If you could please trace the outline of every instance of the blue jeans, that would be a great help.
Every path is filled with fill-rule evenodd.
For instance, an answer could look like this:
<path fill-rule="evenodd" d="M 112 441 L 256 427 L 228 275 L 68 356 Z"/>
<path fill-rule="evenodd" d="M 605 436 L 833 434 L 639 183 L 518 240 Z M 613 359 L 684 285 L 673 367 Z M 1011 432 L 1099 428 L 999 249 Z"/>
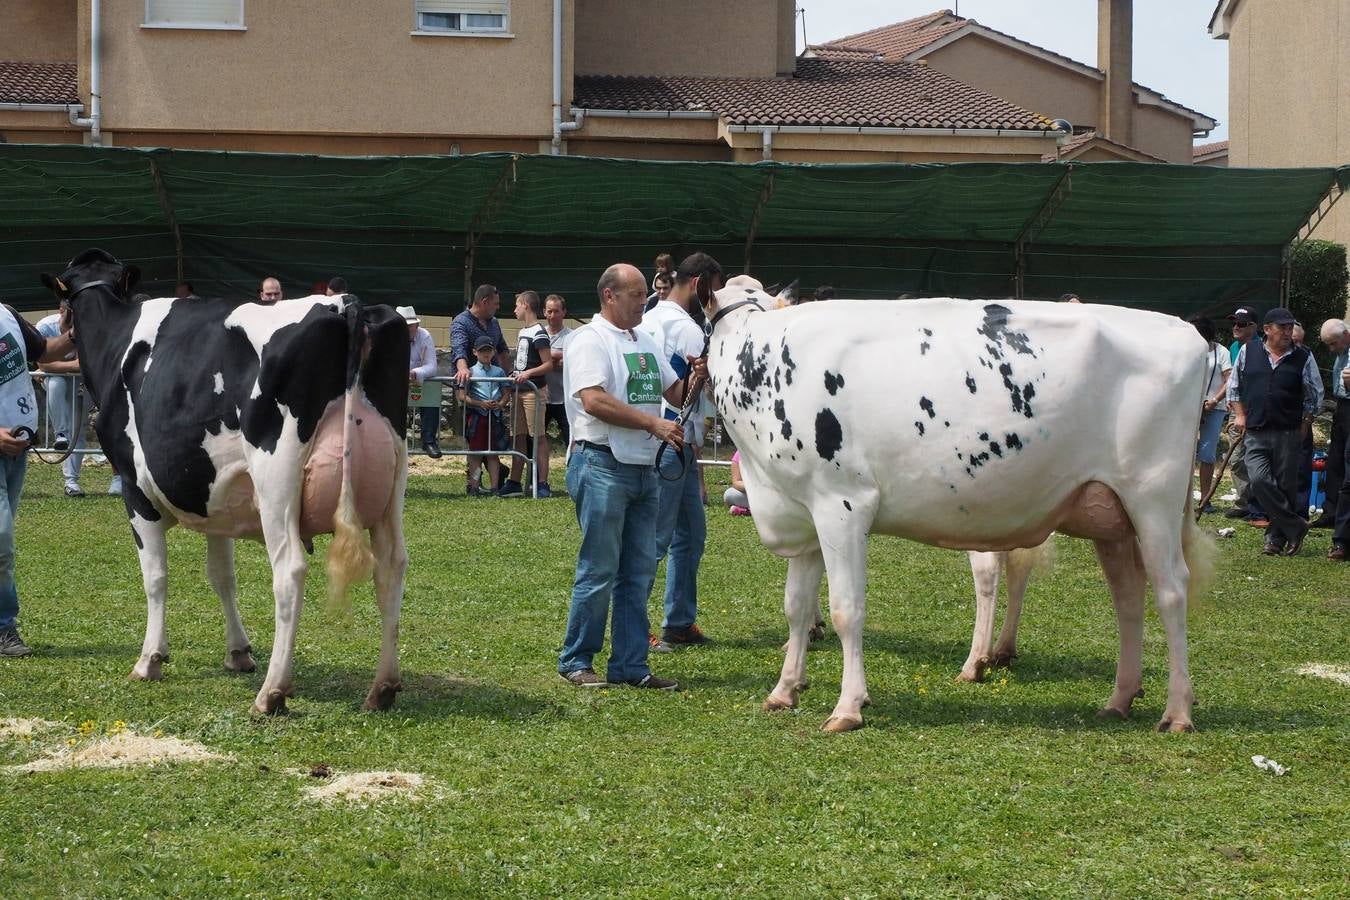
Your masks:
<path fill-rule="evenodd" d="M 697 575 L 706 540 L 706 517 L 703 503 L 700 471 L 696 461 L 685 452 L 689 465 L 684 469 L 681 454 L 668 449 L 661 456 L 658 474 L 660 499 L 656 522 L 656 551 L 658 559 L 667 557 L 664 602 L 664 628 L 687 628 L 697 620 Z"/>
<path fill-rule="evenodd" d="M 19 611 L 19 601 L 14 578 L 15 562 L 14 520 L 23 486 L 27 465 L 27 454 L 11 457 L 0 454 L 0 476 L 3 480 L 3 487 L 0 491 L 0 629 L 12 627 L 17 623 Z"/>
<path fill-rule="evenodd" d="M 559 657 L 558 671 L 562 674 L 593 667 L 593 658 L 603 645 L 606 621 L 612 605 L 611 651 L 606 680 L 613 682 L 635 680 L 649 674 L 647 599 L 653 584 L 657 565 L 654 526 L 658 503 L 657 479 L 653 467 L 620 463 L 609 453 L 582 447 L 571 454 L 565 480 L 574 504 L 582 536 L 563 649 Z"/>
<path fill-rule="evenodd" d="M 90 401 L 88 394 L 81 388 L 77 400 L 72 401 L 72 392 L 77 382 L 76 376 L 50 374 L 45 377 L 47 416 L 53 433 L 63 433 L 67 435 L 72 449 L 77 450 L 84 447 L 89 413 Z M 77 484 L 84 454 L 72 453 L 62 464 L 64 480 L 69 485 Z M 72 411 L 76 417 L 72 419 Z"/>

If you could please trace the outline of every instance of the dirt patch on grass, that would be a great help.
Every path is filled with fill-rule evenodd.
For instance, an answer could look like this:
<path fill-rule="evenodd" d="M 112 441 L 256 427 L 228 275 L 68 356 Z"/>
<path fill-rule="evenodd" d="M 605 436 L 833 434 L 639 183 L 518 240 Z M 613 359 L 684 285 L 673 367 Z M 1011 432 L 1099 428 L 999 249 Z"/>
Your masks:
<path fill-rule="evenodd" d="M 176 763 L 202 763 L 226 760 L 231 757 L 219 754 L 196 742 L 172 737 L 147 737 L 128 732 L 122 732 L 83 744 L 78 742 L 60 750 L 50 752 L 42 758 L 7 768 L 11 773 L 28 773 L 85 768 L 119 768 L 148 767 Z"/>
<path fill-rule="evenodd" d="M 1344 685 L 1350 686 L 1350 666 L 1343 666 L 1315 663 L 1310 663 L 1299 667 L 1294 671 L 1298 674 L 1321 678 L 1337 682 Z"/>
<path fill-rule="evenodd" d="M 0 721 L 0 740 L 30 738 L 37 734 L 66 727 L 60 723 L 34 718 L 6 718 Z"/>
<path fill-rule="evenodd" d="M 429 780 L 420 774 L 394 771 L 379 771 L 342 774 L 331 773 L 327 776 L 315 776 L 313 769 L 303 773 L 308 777 L 323 778 L 322 782 L 306 787 L 306 794 L 312 799 L 327 802 L 357 802 L 366 803 L 394 799 L 416 799 L 429 785 Z"/>

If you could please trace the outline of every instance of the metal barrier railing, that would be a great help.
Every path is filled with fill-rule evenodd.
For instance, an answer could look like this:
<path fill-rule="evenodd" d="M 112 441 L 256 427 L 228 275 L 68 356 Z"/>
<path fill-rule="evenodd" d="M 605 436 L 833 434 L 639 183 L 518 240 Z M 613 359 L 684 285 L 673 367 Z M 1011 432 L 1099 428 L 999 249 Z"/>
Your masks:
<path fill-rule="evenodd" d="M 527 453 L 513 448 L 503 451 L 442 448 L 441 455 L 472 457 L 508 457 L 521 459 L 530 472 L 530 497 L 537 497 L 540 480 L 539 468 L 535 463 L 540 454 L 540 442 L 543 436 L 546 399 L 539 387 L 528 381 L 518 384 L 512 377 L 471 377 L 463 388 L 472 383 L 484 384 L 495 383 L 513 386 L 515 395 L 512 402 L 520 402 L 521 394 L 528 389 L 535 396 L 532 453 Z M 423 380 L 423 384 L 431 382 L 449 386 L 452 393 L 461 387 L 453 376 L 434 376 Z M 468 406 L 462 403 L 459 418 L 459 433 L 464 436 L 466 429 Z M 425 451 L 413 445 L 409 431 L 408 454 L 413 455 L 425 455 Z M 489 430 L 487 446 L 492 447 L 492 434 Z M 488 417 L 488 427 L 491 428 L 492 417 Z M 516 417 L 512 409 L 512 421 Z"/>
<path fill-rule="evenodd" d="M 48 373 L 37 371 L 30 373 L 39 402 L 39 425 L 32 449 L 45 454 L 62 454 L 68 452 L 72 455 L 95 456 L 103 453 L 90 426 L 90 414 L 93 408 L 92 400 L 84 389 L 82 376 L 77 373 Z M 67 391 L 64 421 L 69 423 L 67 438 L 70 444 L 65 448 L 56 446 L 57 429 L 53 423 L 52 390 Z"/>

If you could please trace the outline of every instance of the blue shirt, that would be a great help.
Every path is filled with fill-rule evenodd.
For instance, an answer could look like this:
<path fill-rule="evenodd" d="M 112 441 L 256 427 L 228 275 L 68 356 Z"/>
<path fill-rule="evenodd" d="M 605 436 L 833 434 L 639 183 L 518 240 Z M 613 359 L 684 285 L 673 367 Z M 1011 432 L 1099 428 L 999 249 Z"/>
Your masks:
<path fill-rule="evenodd" d="M 481 378 L 504 377 L 506 373 L 501 367 L 494 365 L 485 366 L 476 362 L 470 369 L 471 380 L 468 385 L 467 390 L 469 397 L 475 401 L 486 402 L 500 400 L 503 388 L 503 382 L 488 382 L 476 380 Z M 480 410 L 474 410 L 480 412 L 487 412 Z"/>
<path fill-rule="evenodd" d="M 486 327 L 473 315 L 472 311 L 466 309 L 453 319 L 451 329 L 452 368 L 456 369 L 461 358 L 472 367 L 474 358 L 473 347 L 479 337 L 486 336 L 494 341 L 494 357 L 506 352 L 508 348 L 503 336 L 499 323 L 495 317 L 489 319 Z"/>

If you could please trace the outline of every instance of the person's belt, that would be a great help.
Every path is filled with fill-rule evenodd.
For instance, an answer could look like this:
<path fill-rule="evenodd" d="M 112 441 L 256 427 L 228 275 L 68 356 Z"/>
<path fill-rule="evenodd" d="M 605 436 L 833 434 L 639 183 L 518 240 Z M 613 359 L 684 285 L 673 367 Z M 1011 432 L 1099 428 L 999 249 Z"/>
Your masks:
<path fill-rule="evenodd" d="M 576 443 L 580 449 L 591 449 L 609 455 L 613 455 L 611 448 L 607 445 L 600 444 L 586 440 L 580 440 Z"/>

